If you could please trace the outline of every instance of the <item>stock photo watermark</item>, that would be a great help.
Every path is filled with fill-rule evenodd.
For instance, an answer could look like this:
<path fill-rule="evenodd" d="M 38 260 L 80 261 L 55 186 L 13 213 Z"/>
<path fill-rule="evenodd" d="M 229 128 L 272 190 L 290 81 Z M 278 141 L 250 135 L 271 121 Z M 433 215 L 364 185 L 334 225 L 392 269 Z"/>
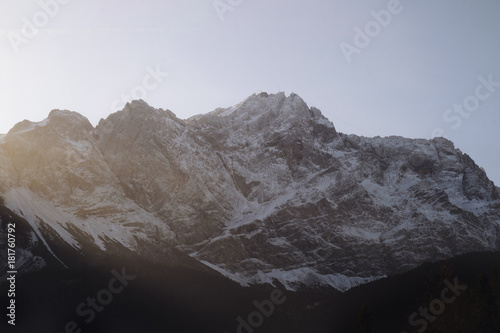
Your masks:
<path fill-rule="evenodd" d="M 76 314 L 80 317 L 85 318 L 84 321 L 87 325 L 91 324 L 95 319 L 98 313 L 102 312 L 106 306 L 110 305 L 116 295 L 120 294 L 129 285 L 129 281 L 135 280 L 136 276 L 132 275 L 127 275 L 125 267 L 123 267 L 120 273 L 114 269 L 111 272 L 113 276 L 109 281 L 107 287 L 98 291 L 95 297 L 87 297 L 87 299 L 76 307 Z M 64 325 L 64 330 L 56 333 L 80 333 L 83 331 L 80 325 L 74 321 L 69 321 Z"/>
<path fill-rule="evenodd" d="M 7 261 L 7 274 L 10 276 L 7 278 L 8 284 L 8 290 L 7 295 L 9 299 L 9 305 L 7 308 L 8 311 L 7 316 L 9 319 L 7 323 L 15 327 L 16 315 L 16 277 L 17 273 L 16 266 L 16 223 L 8 223 L 7 228 Z"/>
<path fill-rule="evenodd" d="M 360 54 L 362 50 L 369 46 L 373 39 L 379 36 L 383 30 L 389 26 L 393 19 L 393 17 L 403 12 L 404 8 L 400 0 L 391 0 L 386 4 L 386 9 L 382 9 L 378 11 L 373 10 L 369 13 L 373 19 L 369 21 L 365 24 L 363 29 L 358 26 L 353 27 L 355 34 L 352 43 L 342 41 L 339 46 L 348 64 L 352 62 L 353 55 Z"/>
<path fill-rule="evenodd" d="M 280 289 L 274 289 L 270 294 L 270 300 L 264 300 L 261 302 L 254 300 L 252 304 L 255 306 L 256 310 L 248 314 L 247 318 L 245 319 L 240 316 L 237 317 L 238 326 L 236 332 L 239 333 L 253 333 L 255 330 L 263 325 L 265 321 L 265 318 L 270 318 L 273 314 L 277 305 L 283 305 L 286 301 L 286 297 Z"/>
<path fill-rule="evenodd" d="M 496 92 L 496 88 L 500 88 L 500 81 L 494 81 L 493 74 L 489 74 L 487 78 L 480 74 L 477 79 L 479 82 L 475 88 L 474 93 L 465 97 L 462 103 L 455 103 L 452 107 L 447 109 L 443 114 L 443 119 L 445 123 L 451 124 L 451 128 L 454 130 L 458 130 L 462 124 L 464 119 L 468 119 L 472 114 L 480 108 L 481 103 L 489 99 Z M 432 132 L 432 137 L 446 137 L 444 129 L 440 128 L 435 128 Z"/>
<path fill-rule="evenodd" d="M 141 84 L 134 86 L 128 94 L 124 94 L 120 95 L 120 98 L 114 100 L 111 105 L 110 108 L 112 112 L 123 108 L 127 102 L 129 102 L 132 100 L 144 99 L 148 96 L 148 92 L 152 91 L 158 88 L 160 85 L 169 74 L 168 72 L 164 72 L 160 69 L 160 65 L 156 65 L 154 70 L 149 66 L 146 67 L 147 74 L 143 77 Z"/>
<path fill-rule="evenodd" d="M 61 6 L 67 4 L 72 0 L 40 0 L 38 3 L 40 10 L 34 13 L 30 18 L 24 16 L 21 20 L 23 24 L 20 30 L 20 34 L 9 30 L 7 37 L 15 53 L 19 53 L 19 47 L 24 44 L 28 44 L 30 40 L 34 38 L 39 34 L 39 30 L 47 26 L 51 19 L 55 17 L 60 12 Z"/>
<path fill-rule="evenodd" d="M 468 287 L 464 285 L 459 284 L 458 277 L 455 277 L 453 284 L 446 279 L 443 283 L 447 286 L 441 290 L 440 298 L 432 299 L 427 307 L 420 307 L 418 312 L 413 312 L 409 317 L 409 324 L 413 327 L 418 327 L 417 333 L 421 333 L 425 331 L 430 323 L 434 322 L 439 316 L 443 314 L 446 309 L 446 305 L 452 304 Z M 400 333 L 407 333 L 409 332 L 403 331 Z"/>
<path fill-rule="evenodd" d="M 215 10 L 221 21 L 224 21 L 224 16 L 226 12 L 230 12 L 235 11 L 233 10 L 244 2 L 244 0 L 214 0 L 213 2 L 213 6 Z"/>

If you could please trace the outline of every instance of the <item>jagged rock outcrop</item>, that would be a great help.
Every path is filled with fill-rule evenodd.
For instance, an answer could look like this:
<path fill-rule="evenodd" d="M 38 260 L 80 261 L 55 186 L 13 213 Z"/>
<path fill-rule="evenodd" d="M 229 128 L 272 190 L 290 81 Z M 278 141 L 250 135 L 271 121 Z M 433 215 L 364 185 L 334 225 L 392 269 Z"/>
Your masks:
<path fill-rule="evenodd" d="M 68 111 L 53 111 L 47 120 L 39 123 L 21 122 L 0 140 L 0 189 L 8 207 L 37 227 L 48 226 L 74 247 L 81 248 L 82 238 L 90 239 L 104 249 L 114 242 L 139 251 L 146 256 L 166 247 L 177 249 L 243 284 L 279 281 L 288 288 L 305 285 L 326 284 L 342 290 L 373 279 L 405 271 L 422 263 L 475 251 L 500 250 L 500 192 L 471 158 L 458 150 L 446 139 L 406 139 L 401 137 L 369 138 L 339 133 L 317 108 L 310 107 L 297 95 L 259 93 L 251 96 L 238 105 L 182 120 L 168 110 L 154 109 L 141 100 L 127 104 L 124 110 L 111 115 L 95 128 L 82 116 Z"/>

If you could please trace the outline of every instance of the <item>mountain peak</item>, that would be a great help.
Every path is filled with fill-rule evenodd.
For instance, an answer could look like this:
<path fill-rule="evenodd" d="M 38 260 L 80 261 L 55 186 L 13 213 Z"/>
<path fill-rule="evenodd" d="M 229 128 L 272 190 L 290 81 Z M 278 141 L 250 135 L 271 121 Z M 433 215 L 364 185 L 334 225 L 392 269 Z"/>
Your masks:
<path fill-rule="evenodd" d="M 18 134 L 30 131 L 34 129 L 39 126 L 45 126 L 47 121 L 47 119 L 43 121 L 39 122 L 32 122 L 26 119 L 16 124 L 7 134 L 7 136 L 13 135 L 14 134 Z"/>
<path fill-rule="evenodd" d="M 88 131 L 92 130 L 93 127 L 87 118 L 76 112 L 66 110 L 62 110 L 54 109 L 49 114 L 47 118 L 41 121 L 37 122 L 33 122 L 28 120 L 24 120 L 18 123 L 9 131 L 7 135 L 19 134 L 27 132 L 50 125 L 61 126 L 68 129 L 76 127 L 81 127 Z"/>
<path fill-rule="evenodd" d="M 275 94 L 269 94 L 266 92 L 259 92 L 251 95 L 241 102 L 231 107 L 225 108 L 218 108 L 210 113 L 194 116 L 188 121 L 214 122 L 223 121 L 229 121 L 239 123 L 255 123 L 253 122 L 272 124 L 270 123 L 295 125 L 300 124 L 325 126 L 329 129 L 335 131 L 334 126 L 328 119 L 323 116 L 320 110 L 314 107 L 309 108 L 305 101 L 296 93 L 292 93 L 287 97 L 284 92 L 279 92 Z"/>
<path fill-rule="evenodd" d="M 129 109 L 129 108 L 135 110 L 152 110 L 150 109 L 157 110 L 148 104 L 148 103 L 141 99 L 137 99 L 139 100 L 133 100 L 125 105 L 124 110 Z"/>
<path fill-rule="evenodd" d="M 75 125 L 81 125 L 88 129 L 93 128 L 93 127 L 87 118 L 79 113 L 74 111 L 54 109 L 49 114 L 47 120 L 50 124 L 55 122 L 64 125 L 74 124 Z"/>
<path fill-rule="evenodd" d="M 76 112 L 67 110 L 54 109 L 49 113 L 48 117 L 49 119 L 60 118 L 65 118 L 86 119 L 85 117 L 80 114 Z"/>
<path fill-rule="evenodd" d="M 158 114 L 160 113 L 160 110 L 153 107 L 148 104 L 148 103 L 141 99 L 137 100 L 134 100 L 130 102 L 129 102 L 124 106 L 123 110 L 117 112 L 114 114 L 121 114 L 129 116 L 138 117 L 136 116 L 142 117 L 147 115 Z"/>
<path fill-rule="evenodd" d="M 181 121 L 172 111 L 159 108 L 155 108 L 140 98 L 139 100 L 134 100 L 126 104 L 122 111 L 123 111 L 127 114 L 130 114 L 132 112 L 136 114 L 133 116 L 143 115 L 141 116 L 148 115 L 158 115 L 163 116 L 167 115 L 170 118 L 177 122 Z M 120 114 L 120 111 L 116 112 Z"/>

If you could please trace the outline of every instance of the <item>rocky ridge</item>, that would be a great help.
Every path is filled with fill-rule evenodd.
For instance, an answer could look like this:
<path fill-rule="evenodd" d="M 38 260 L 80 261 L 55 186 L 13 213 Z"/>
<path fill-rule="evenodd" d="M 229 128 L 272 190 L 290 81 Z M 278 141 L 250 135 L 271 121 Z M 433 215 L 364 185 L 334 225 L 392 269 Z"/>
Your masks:
<path fill-rule="evenodd" d="M 385 276 L 403 272 L 424 263 L 475 251 L 500 250 L 500 192 L 470 157 L 455 148 L 452 142 L 442 138 L 430 140 L 397 137 L 369 138 L 338 133 L 333 124 L 314 107 L 310 107 L 297 95 L 259 93 L 251 96 L 240 104 L 183 120 L 177 118 L 171 111 L 153 108 L 142 101 L 134 101 L 93 127 L 86 118 L 74 112 L 55 110 L 41 123 L 21 122 L 0 140 L 0 192 L 8 208 L 27 220 L 41 238 L 57 239 L 84 253 L 89 242 L 95 244 L 103 251 L 117 244 L 151 257 L 168 249 L 182 252 L 244 285 L 251 283 L 282 283 L 287 289 L 325 284 L 341 290 Z"/>

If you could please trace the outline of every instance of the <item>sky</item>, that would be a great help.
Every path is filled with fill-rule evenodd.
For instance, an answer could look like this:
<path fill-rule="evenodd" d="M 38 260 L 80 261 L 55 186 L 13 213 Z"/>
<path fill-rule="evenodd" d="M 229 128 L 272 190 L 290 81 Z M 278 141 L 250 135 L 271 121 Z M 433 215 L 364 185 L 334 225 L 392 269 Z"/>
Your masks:
<path fill-rule="evenodd" d="M 311 106 L 318 107 L 340 132 L 368 136 L 384 136 L 397 135 L 412 138 L 446 137 L 483 167 L 496 185 L 500 185 L 500 2 L 496 0 L 358 0 L 136 0 L 0 0 L 0 133 L 5 133 L 21 120 L 41 121 L 54 109 L 66 109 L 82 113 L 94 125 L 135 98 L 141 98 L 153 107 L 167 109 L 184 119 L 194 115 L 234 105 L 256 92 L 298 94 Z"/>

